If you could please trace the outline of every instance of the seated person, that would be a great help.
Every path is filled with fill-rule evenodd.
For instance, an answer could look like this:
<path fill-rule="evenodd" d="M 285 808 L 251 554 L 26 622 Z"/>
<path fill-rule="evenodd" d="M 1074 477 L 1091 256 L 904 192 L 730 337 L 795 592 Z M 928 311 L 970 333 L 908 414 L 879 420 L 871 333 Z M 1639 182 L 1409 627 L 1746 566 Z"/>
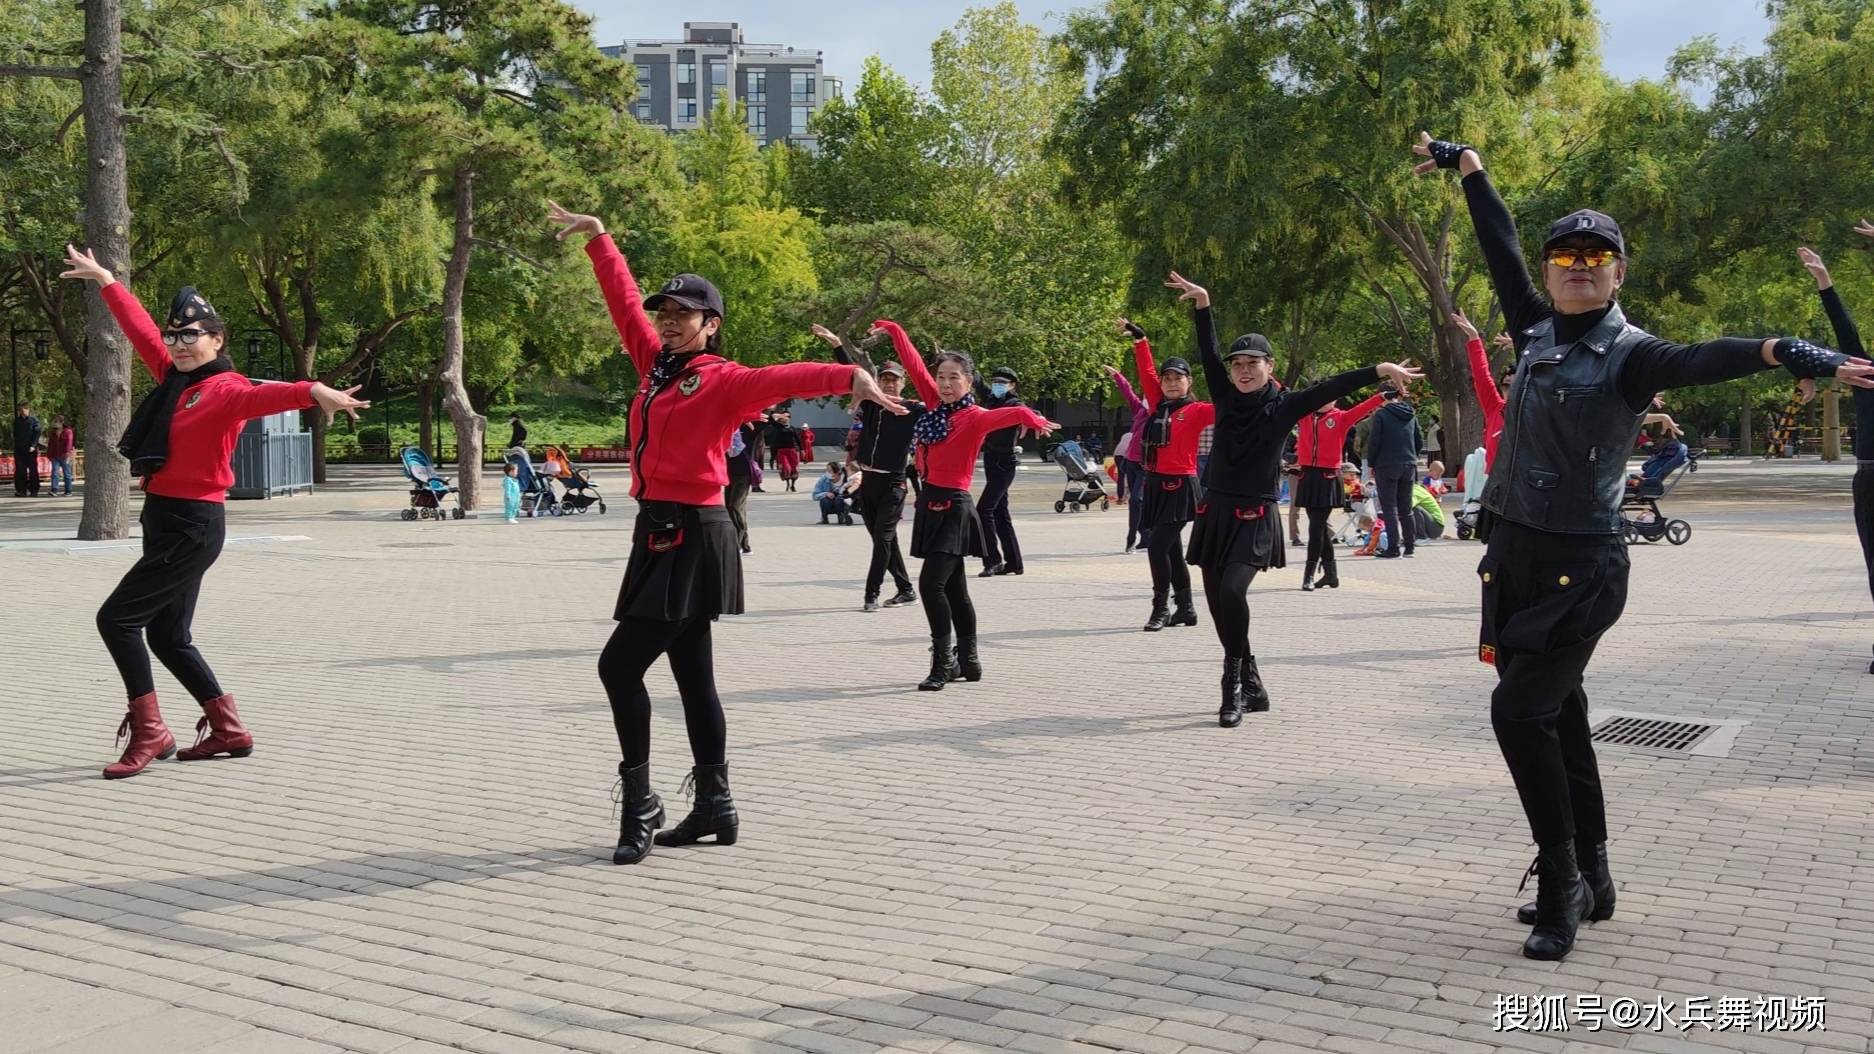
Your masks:
<path fill-rule="evenodd" d="M 1682 441 L 1671 438 L 1662 438 L 1651 456 L 1644 462 L 1639 475 L 1628 475 L 1628 491 L 1637 491 L 1644 484 L 1662 485 L 1668 475 L 1686 462 L 1689 457 L 1689 448 Z"/>
<path fill-rule="evenodd" d="M 828 517 L 836 515 L 841 525 L 853 525 L 846 473 L 839 462 L 830 461 L 825 464 L 826 471 L 815 484 L 811 497 L 819 504 L 821 515 L 820 524 L 824 525 L 829 522 Z"/>
<path fill-rule="evenodd" d="M 1421 484 L 1415 484 L 1412 489 L 1412 504 L 1415 536 L 1420 540 L 1437 539 L 1443 536 L 1446 525 L 1446 515 L 1438 499 L 1429 488 Z"/>

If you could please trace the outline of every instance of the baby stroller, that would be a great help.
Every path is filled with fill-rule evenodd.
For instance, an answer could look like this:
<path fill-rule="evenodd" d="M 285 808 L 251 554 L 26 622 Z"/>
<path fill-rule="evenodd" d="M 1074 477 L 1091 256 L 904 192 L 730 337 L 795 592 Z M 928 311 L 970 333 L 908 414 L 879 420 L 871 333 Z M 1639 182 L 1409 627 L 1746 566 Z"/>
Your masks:
<path fill-rule="evenodd" d="M 561 510 L 550 479 L 534 471 L 528 452 L 522 447 L 511 447 L 504 452 L 504 462 L 515 467 L 517 480 L 521 489 L 521 511 L 527 516 L 560 515 Z"/>
<path fill-rule="evenodd" d="M 1642 467 L 1641 474 L 1629 476 L 1621 506 L 1623 538 L 1630 544 L 1643 541 L 1651 544 L 1663 538 L 1675 545 L 1684 545 L 1691 536 L 1691 525 L 1683 520 L 1664 517 L 1657 501 L 1668 494 L 1686 474 L 1698 471 L 1698 459 L 1704 453 L 1674 439 L 1662 443 Z"/>
<path fill-rule="evenodd" d="M 400 452 L 400 460 L 407 479 L 411 482 L 410 507 L 401 511 L 401 518 L 406 521 L 425 519 L 447 520 L 452 513 L 443 507 L 450 497 L 457 494 L 457 488 L 446 478 L 439 475 L 429 457 L 419 447 L 405 447 Z M 452 512 L 454 519 L 463 519 L 466 515 L 459 502 Z"/>
<path fill-rule="evenodd" d="M 1054 448 L 1053 459 L 1063 468 L 1069 481 L 1060 500 L 1055 501 L 1054 508 L 1058 514 L 1071 508 L 1076 513 L 1098 501 L 1103 512 L 1110 507 L 1110 499 L 1084 449 L 1075 441 L 1066 441 Z"/>
<path fill-rule="evenodd" d="M 566 490 L 559 505 L 561 513 L 584 513 L 595 504 L 600 514 L 606 513 L 606 505 L 597 487 L 591 480 L 589 469 L 574 467 L 569 456 L 559 447 L 550 445 L 546 449 L 545 475 L 550 479 L 557 479 Z"/>

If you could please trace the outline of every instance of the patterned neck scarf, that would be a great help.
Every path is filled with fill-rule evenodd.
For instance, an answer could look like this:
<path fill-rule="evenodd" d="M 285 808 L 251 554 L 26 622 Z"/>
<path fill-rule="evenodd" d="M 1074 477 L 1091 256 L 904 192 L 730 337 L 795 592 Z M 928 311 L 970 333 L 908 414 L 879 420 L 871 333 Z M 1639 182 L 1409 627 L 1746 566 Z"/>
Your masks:
<path fill-rule="evenodd" d="M 925 445 L 934 445 L 948 438 L 951 430 L 950 416 L 959 410 L 977 405 L 972 393 L 952 403 L 943 403 L 934 408 L 928 409 L 918 419 L 912 429 L 917 441 Z"/>
<path fill-rule="evenodd" d="M 649 378 L 650 384 L 653 391 L 660 389 L 681 374 L 701 352 L 691 352 L 678 354 L 667 351 L 660 351 L 655 360 Z"/>

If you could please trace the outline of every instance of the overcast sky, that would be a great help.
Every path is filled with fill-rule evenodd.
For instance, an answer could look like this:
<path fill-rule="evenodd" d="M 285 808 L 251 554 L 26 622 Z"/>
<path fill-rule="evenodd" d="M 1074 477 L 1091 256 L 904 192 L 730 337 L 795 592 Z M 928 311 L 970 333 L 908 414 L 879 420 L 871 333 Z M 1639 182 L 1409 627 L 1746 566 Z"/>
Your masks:
<path fill-rule="evenodd" d="M 596 15 L 598 42 L 612 45 L 626 39 L 674 39 L 681 36 L 683 21 L 739 21 L 748 41 L 820 49 L 827 70 L 853 88 L 865 59 L 876 52 L 894 69 L 927 87 L 930 42 L 973 4 L 960 0 L 711 0 L 679 6 L 646 0 L 571 0 L 577 6 Z M 1602 46 L 1605 65 L 1615 74 L 1626 79 L 1661 76 L 1671 52 L 1697 35 L 1713 34 L 1721 44 L 1757 50 L 1768 27 L 1761 0 L 1603 0 L 1598 4 L 1605 27 Z M 1025 17 L 1056 29 L 1060 23 L 1055 15 L 1084 5 L 1062 0 L 1017 0 Z"/>

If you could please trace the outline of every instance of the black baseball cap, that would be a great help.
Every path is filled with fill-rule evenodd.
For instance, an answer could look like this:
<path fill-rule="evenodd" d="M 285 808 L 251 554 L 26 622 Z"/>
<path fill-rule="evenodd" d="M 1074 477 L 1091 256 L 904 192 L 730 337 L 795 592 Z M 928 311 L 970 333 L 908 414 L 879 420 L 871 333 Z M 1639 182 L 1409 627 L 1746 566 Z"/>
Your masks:
<path fill-rule="evenodd" d="M 718 317 L 724 317 L 723 302 L 720 292 L 711 282 L 695 274 L 685 273 L 670 278 L 657 292 L 643 302 L 646 311 L 656 311 L 667 301 L 687 309 L 712 313 Z"/>
<path fill-rule="evenodd" d="M 991 380 L 1004 380 L 1012 384 L 1019 383 L 1019 379 L 1017 373 L 1012 368 L 1005 366 L 995 368 L 991 375 Z"/>
<path fill-rule="evenodd" d="M 900 378 L 901 380 L 907 378 L 907 373 L 901 364 L 896 361 L 888 361 L 879 368 L 879 376 L 890 375 L 894 375 Z"/>
<path fill-rule="evenodd" d="M 1181 373 L 1188 377 L 1192 376 L 1188 361 L 1183 358 L 1174 356 L 1166 359 L 1157 372 L 1162 375 L 1168 373 Z"/>
<path fill-rule="evenodd" d="M 1591 236 L 1607 242 L 1616 252 L 1625 255 L 1624 239 L 1620 227 L 1610 216 L 1594 210 L 1584 209 L 1568 214 L 1551 224 L 1547 239 L 1542 247 L 1545 252 L 1559 242 L 1572 236 L 1583 235 Z"/>
<path fill-rule="evenodd" d="M 1258 333 L 1249 333 L 1236 339 L 1223 357 L 1226 361 L 1234 357 L 1243 356 L 1273 359 L 1273 350 L 1267 338 Z"/>

